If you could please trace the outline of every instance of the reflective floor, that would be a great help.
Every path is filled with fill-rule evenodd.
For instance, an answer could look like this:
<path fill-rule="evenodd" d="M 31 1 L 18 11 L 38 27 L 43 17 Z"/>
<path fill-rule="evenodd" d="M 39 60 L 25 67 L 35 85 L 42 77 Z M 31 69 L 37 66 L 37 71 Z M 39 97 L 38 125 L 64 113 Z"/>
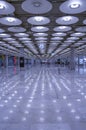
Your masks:
<path fill-rule="evenodd" d="M 0 72 L 0 130 L 53 130 L 86 130 L 86 73 L 82 70 L 74 72 L 75 71 L 70 71 L 64 67 L 59 69 L 55 66 L 33 66 L 27 68 L 23 70 L 21 70 L 18 68 L 1 69 Z"/>

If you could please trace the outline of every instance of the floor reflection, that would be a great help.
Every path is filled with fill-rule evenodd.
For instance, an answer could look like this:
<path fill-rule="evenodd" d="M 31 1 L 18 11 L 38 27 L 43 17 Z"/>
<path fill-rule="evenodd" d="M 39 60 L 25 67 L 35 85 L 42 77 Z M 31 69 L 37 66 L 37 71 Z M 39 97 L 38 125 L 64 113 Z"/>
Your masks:
<path fill-rule="evenodd" d="M 60 75 L 58 72 L 58 67 L 54 66 L 35 66 L 29 67 L 27 69 L 27 66 L 24 70 L 20 70 L 18 67 L 5 69 L 0 71 L 0 124 L 0 130 L 20 130 L 18 129 L 25 130 L 77 130 L 85 130 L 86 128 L 86 77 L 86 73 L 82 74 L 77 71 L 75 72 L 69 71 L 64 67 L 65 68 L 60 68 Z"/>

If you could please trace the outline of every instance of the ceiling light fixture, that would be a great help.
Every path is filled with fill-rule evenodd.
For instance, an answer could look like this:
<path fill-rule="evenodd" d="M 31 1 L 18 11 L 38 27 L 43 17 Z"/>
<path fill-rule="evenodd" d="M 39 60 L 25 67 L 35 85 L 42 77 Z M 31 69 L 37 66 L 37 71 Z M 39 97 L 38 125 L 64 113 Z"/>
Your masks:
<path fill-rule="evenodd" d="M 59 29 L 65 29 L 67 27 L 65 26 L 60 26 Z"/>
<path fill-rule="evenodd" d="M 25 0 L 22 4 L 22 9 L 27 12 L 33 14 L 43 14 L 50 11 L 52 9 L 52 5 L 51 2 L 46 1 L 48 0 Z M 28 5 L 29 5 L 29 6 L 28 7 Z"/>
<path fill-rule="evenodd" d="M 67 17 L 63 17 L 63 20 L 66 22 L 71 21 L 72 18 L 69 16 L 65 16 Z"/>
<path fill-rule="evenodd" d="M 76 9 L 80 7 L 80 3 L 73 3 L 69 6 L 71 7 L 69 8 Z"/>
<path fill-rule="evenodd" d="M 40 44 L 39 47 L 40 49 L 44 49 L 44 44 Z"/>
<path fill-rule="evenodd" d="M 42 4 L 38 1 L 31 3 L 36 7 L 40 7 L 41 5 Z"/>
<path fill-rule="evenodd" d="M 37 16 L 33 18 L 38 22 L 43 21 L 45 19 L 41 16 Z"/>
<path fill-rule="evenodd" d="M 0 10 L 4 10 L 5 8 L 5 4 L 4 6 L 1 2 L 0 5 Z"/>
<path fill-rule="evenodd" d="M 64 33 L 55 33 L 58 35 L 62 35 Z"/>
<path fill-rule="evenodd" d="M 11 17 L 7 17 L 7 21 L 10 22 L 14 22 L 15 20 L 15 19 Z"/>
<path fill-rule="evenodd" d="M 40 30 L 44 28 L 45 27 L 39 26 L 37 27 L 36 28 Z"/>
<path fill-rule="evenodd" d="M 45 33 L 38 33 L 39 36 L 47 35 Z"/>

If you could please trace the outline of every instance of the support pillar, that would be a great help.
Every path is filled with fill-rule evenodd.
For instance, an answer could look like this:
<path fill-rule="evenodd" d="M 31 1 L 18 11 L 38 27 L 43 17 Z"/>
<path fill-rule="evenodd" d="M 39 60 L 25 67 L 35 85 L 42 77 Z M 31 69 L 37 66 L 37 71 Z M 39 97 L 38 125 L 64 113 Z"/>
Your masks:
<path fill-rule="evenodd" d="M 8 55 L 6 55 L 6 69 L 8 66 Z"/>
<path fill-rule="evenodd" d="M 75 50 L 73 46 L 71 47 L 70 58 L 70 68 L 71 70 L 75 70 L 75 57 L 74 59 L 75 55 Z"/>
<path fill-rule="evenodd" d="M 23 56 L 21 56 L 19 61 L 20 67 L 20 68 L 24 68 L 25 66 L 25 60 Z M 21 54 L 22 53 L 24 53 L 24 48 L 22 46 L 20 49 Z"/>
<path fill-rule="evenodd" d="M 18 68 L 20 65 L 20 57 L 18 57 Z"/>

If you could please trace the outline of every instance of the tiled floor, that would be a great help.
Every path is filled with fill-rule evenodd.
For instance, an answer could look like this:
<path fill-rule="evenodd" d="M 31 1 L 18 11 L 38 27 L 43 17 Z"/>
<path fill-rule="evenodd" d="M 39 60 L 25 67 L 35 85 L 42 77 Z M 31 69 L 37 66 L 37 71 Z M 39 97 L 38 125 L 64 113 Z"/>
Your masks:
<path fill-rule="evenodd" d="M 81 70 L 76 72 L 63 68 L 60 69 L 60 74 L 58 71 L 58 67 L 54 66 L 32 66 L 34 67 L 29 67 L 24 70 L 21 70 L 21 71 L 17 68 L 12 68 L 0 70 L 0 130 L 86 130 L 86 72 L 85 72 Z"/>

